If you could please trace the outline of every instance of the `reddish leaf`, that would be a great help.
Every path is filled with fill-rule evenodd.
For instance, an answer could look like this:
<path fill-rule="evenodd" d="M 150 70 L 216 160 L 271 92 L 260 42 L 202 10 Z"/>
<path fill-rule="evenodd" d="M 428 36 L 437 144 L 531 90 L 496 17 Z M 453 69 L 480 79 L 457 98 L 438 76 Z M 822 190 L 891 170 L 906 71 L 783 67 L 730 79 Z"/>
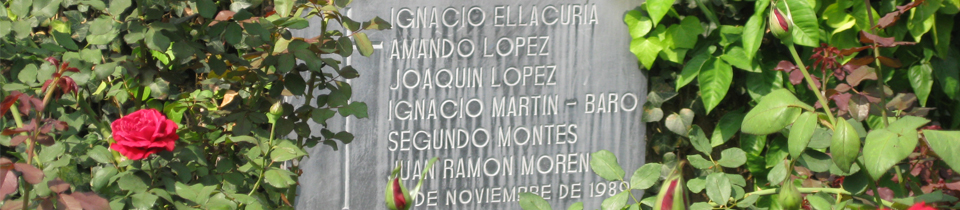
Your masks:
<path fill-rule="evenodd" d="M 46 58 L 43 60 L 45 60 L 49 62 L 54 66 L 59 66 L 59 62 L 60 62 L 59 60 L 52 56 Z"/>
<path fill-rule="evenodd" d="M 65 191 L 70 189 L 70 184 L 63 181 L 59 178 L 55 178 L 57 179 L 52 180 L 47 183 L 50 190 L 54 192 L 59 193 L 65 192 Z"/>
<path fill-rule="evenodd" d="M 848 111 L 849 101 L 851 99 L 852 95 L 849 93 L 841 93 L 832 96 L 831 95 L 829 99 L 834 101 L 837 106 L 838 109 L 845 112 Z"/>
<path fill-rule="evenodd" d="M 885 16 L 879 19 L 877 25 L 873 27 L 882 29 L 894 24 L 899 18 L 899 17 L 902 13 L 898 11 L 894 11 L 894 12 L 887 13 Z"/>
<path fill-rule="evenodd" d="M 40 210 L 54 210 L 56 209 L 53 202 L 50 197 L 47 197 L 41 201 L 40 204 L 37 209 Z"/>
<path fill-rule="evenodd" d="M 74 192 L 76 193 L 69 194 L 78 200 L 81 205 L 84 209 L 91 209 L 95 210 L 106 209 L 110 209 L 109 202 L 95 193 L 91 192 L 86 192 L 78 193 Z"/>
<path fill-rule="evenodd" d="M 840 51 L 840 55 L 847 56 L 849 56 L 853 54 L 854 53 L 862 51 L 866 49 L 871 49 L 873 45 L 869 45 L 867 46 L 856 47 L 844 49 Z"/>
<path fill-rule="evenodd" d="M 23 142 L 29 137 L 25 135 L 18 135 L 20 136 L 15 136 L 11 139 L 10 144 L 11 147 L 15 147 L 17 146 Z"/>
<path fill-rule="evenodd" d="M 59 194 L 59 196 L 58 203 L 60 207 L 65 207 L 65 209 L 72 210 L 82 210 L 83 208 L 81 204 L 78 200 L 78 199 L 73 196 L 69 194 Z"/>
<path fill-rule="evenodd" d="M 31 184 L 36 184 L 41 183 L 44 177 L 43 171 L 37 168 L 32 165 L 24 163 L 14 163 L 14 170 L 21 172 L 21 173 L 24 178 L 24 180 Z"/>
<path fill-rule="evenodd" d="M 0 106 L 0 117 L 2 117 L 10 108 L 23 93 L 16 91 L 11 91 L 10 95 L 6 96 L 3 100 L 1 105 Z"/>
<path fill-rule="evenodd" d="M 875 42 L 882 47 L 894 47 L 902 45 L 915 45 L 915 42 L 909 42 L 897 41 L 892 37 L 882 37 L 877 35 L 871 34 L 865 31 L 861 31 L 860 39 L 862 43 L 871 44 Z"/>
<path fill-rule="evenodd" d="M 37 128 L 37 123 L 36 119 L 34 119 L 30 121 L 30 123 L 24 125 L 23 127 L 11 129 L 6 129 L 1 132 L 0 131 L 0 135 L 11 135 L 24 132 L 32 131 Z"/>
<path fill-rule="evenodd" d="M 39 134 L 37 137 L 36 142 L 46 146 L 50 146 L 54 144 L 55 143 L 54 139 L 50 136 L 46 134 Z"/>
<path fill-rule="evenodd" d="M 840 84 L 839 84 L 834 88 L 837 93 L 844 93 L 850 90 L 852 88 L 847 84 L 842 83 Z"/>
<path fill-rule="evenodd" d="M 850 116 L 854 119 L 858 121 L 864 120 L 869 115 L 870 105 L 868 98 L 860 94 L 858 94 L 851 97 L 848 104 L 849 106 L 848 108 Z"/>
<path fill-rule="evenodd" d="M 0 169 L 12 170 L 13 169 L 12 166 L 13 162 L 9 159 L 4 157 L 0 157 Z M 7 168 L 8 167 L 10 168 Z"/>
<path fill-rule="evenodd" d="M 0 170 L 0 198 L 5 198 L 5 196 L 9 194 L 17 191 L 18 184 L 16 175 L 12 171 L 8 170 Z"/>
<path fill-rule="evenodd" d="M 78 73 L 80 72 L 78 68 L 72 67 L 68 68 L 63 71 L 73 72 L 77 72 Z"/>
<path fill-rule="evenodd" d="M 902 6 L 896 6 L 897 10 L 886 14 L 885 16 L 880 19 L 877 25 L 872 28 L 879 28 L 883 29 L 892 25 L 898 20 L 900 15 L 907 13 L 905 12 L 921 4 L 926 0 L 916 0 L 912 2 Z"/>
<path fill-rule="evenodd" d="M 76 94 L 78 89 L 78 86 L 74 80 L 70 77 L 64 76 L 65 77 L 61 77 L 61 79 L 59 83 L 59 86 L 62 92 L 61 94 L 73 93 Z"/>
<path fill-rule="evenodd" d="M 222 10 L 216 15 L 214 19 L 218 21 L 226 21 L 232 19 L 232 17 L 237 13 L 229 10 Z"/>
<path fill-rule="evenodd" d="M 895 97 L 891 99 L 887 102 L 886 107 L 889 110 L 907 110 L 914 106 L 915 103 L 917 103 L 917 98 L 915 94 L 911 93 L 898 93 Z"/>
<path fill-rule="evenodd" d="M 779 71 L 790 72 L 798 68 L 791 62 L 784 60 L 783 60 L 778 63 L 778 65 L 773 69 Z"/>
<path fill-rule="evenodd" d="M 907 115 L 923 117 L 926 117 L 929 113 L 931 111 L 937 109 L 933 107 L 914 107 L 911 111 L 907 113 Z"/>
<path fill-rule="evenodd" d="M 0 210 L 21 210 L 23 206 L 22 207 L 23 204 L 22 200 L 7 200 L 9 201 L 4 201 L 4 204 L 1 208 L 0 206 Z"/>
<path fill-rule="evenodd" d="M 847 83 L 852 87 L 858 86 L 861 81 L 866 80 L 877 80 L 877 75 L 874 68 L 867 66 L 862 66 L 851 72 L 846 78 Z"/>
<path fill-rule="evenodd" d="M 891 45 L 896 41 L 893 37 L 881 37 L 877 35 L 872 34 L 862 30 L 860 34 L 860 40 L 862 43 L 869 44 L 877 43 L 882 46 L 886 46 Z"/>
<path fill-rule="evenodd" d="M 46 90 L 54 80 L 56 78 L 52 78 L 47 80 L 46 80 L 42 86 L 41 88 L 41 92 L 46 92 Z"/>
<path fill-rule="evenodd" d="M 899 59 L 882 56 L 880 56 L 878 57 L 881 64 L 891 67 L 895 68 L 899 68 L 903 65 L 902 64 Z"/>
<path fill-rule="evenodd" d="M 796 85 L 801 84 L 804 78 L 801 71 L 793 71 L 789 73 L 789 81 L 794 85 Z"/>

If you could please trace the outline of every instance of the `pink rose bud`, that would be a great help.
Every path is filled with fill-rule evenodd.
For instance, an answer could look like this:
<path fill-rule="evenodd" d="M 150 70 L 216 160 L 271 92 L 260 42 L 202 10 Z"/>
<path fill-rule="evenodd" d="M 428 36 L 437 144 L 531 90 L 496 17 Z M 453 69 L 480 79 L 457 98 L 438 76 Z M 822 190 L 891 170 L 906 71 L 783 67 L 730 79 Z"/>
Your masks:
<path fill-rule="evenodd" d="M 769 27 L 772 34 L 776 37 L 780 39 L 787 39 L 791 38 L 790 28 L 794 27 L 793 26 L 793 22 L 791 17 L 789 13 L 786 14 L 777 7 L 776 2 L 771 5 L 769 17 Z M 787 4 L 788 9 L 789 11 L 789 7 Z"/>
<path fill-rule="evenodd" d="M 388 181 L 387 188 L 385 192 L 385 200 L 387 203 L 387 207 L 392 210 L 405 210 L 409 209 L 411 205 L 409 205 L 412 201 L 409 194 L 408 190 L 404 187 L 398 177 L 396 177 Z"/>
<path fill-rule="evenodd" d="M 657 196 L 657 199 L 653 210 L 686 210 L 689 205 L 688 204 L 689 199 L 685 190 L 685 185 L 681 172 L 683 164 L 681 162 L 668 177 L 663 184 Z"/>

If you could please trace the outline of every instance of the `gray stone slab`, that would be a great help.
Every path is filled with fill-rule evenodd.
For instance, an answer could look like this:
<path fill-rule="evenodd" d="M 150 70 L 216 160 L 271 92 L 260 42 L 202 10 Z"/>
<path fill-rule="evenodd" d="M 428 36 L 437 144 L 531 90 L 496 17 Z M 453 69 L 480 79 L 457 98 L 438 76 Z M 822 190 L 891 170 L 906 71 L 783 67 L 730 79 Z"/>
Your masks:
<path fill-rule="evenodd" d="M 390 172 L 400 162 L 405 168 L 401 173 L 406 187 L 414 187 L 420 171 L 430 157 L 440 158 L 428 176 L 414 209 L 518 209 L 519 192 L 535 192 L 544 196 L 555 209 L 564 209 L 571 204 L 582 201 L 589 208 L 598 208 L 602 200 L 628 187 L 618 182 L 606 181 L 593 173 L 589 165 L 590 153 L 605 149 L 615 153 L 629 176 L 644 162 L 644 126 L 640 118 L 647 91 L 646 77 L 629 51 L 630 36 L 622 19 L 626 12 L 639 6 L 640 1 L 511 1 L 499 0 L 476 2 L 424 0 L 356 0 L 347 13 L 356 20 L 369 20 L 377 15 L 394 25 L 392 30 L 366 32 L 377 48 L 371 57 L 354 56 L 347 62 L 361 72 L 361 78 L 352 80 L 354 100 L 368 103 L 369 119 L 343 118 L 331 121 L 332 130 L 348 130 L 357 136 L 352 143 L 335 151 L 323 144 L 309 150 L 310 156 L 300 163 L 303 170 L 300 192 L 296 205 L 298 209 L 385 209 L 383 192 Z M 319 28 L 308 28 L 294 34 L 303 37 L 317 36 Z M 302 99 L 292 98 L 288 102 L 302 104 Z"/>

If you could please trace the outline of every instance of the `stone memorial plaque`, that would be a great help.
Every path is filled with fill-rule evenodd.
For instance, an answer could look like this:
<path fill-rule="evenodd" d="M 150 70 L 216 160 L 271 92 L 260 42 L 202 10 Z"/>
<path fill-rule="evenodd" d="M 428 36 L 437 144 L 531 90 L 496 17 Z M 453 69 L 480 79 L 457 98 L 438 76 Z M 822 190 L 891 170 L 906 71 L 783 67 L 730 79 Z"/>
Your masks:
<path fill-rule="evenodd" d="M 519 1 L 357 0 L 351 4 L 347 14 L 355 20 L 368 20 L 378 16 L 394 25 L 390 30 L 366 32 L 374 44 L 375 51 L 371 57 L 353 56 L 345 62 L 359 70 L 362 76 L 349 82 L 353 85 L 353 100 L 367 102 L 369 119 L 343 118 L 331 122 L 332 130 L 347 130 L 355 135 L 355 141 L 336 150 L 322 145 L 310 150 L 310 156 L 300 163 L 303 170 L 300 192 L 296 205 L 298 209 L 385 209 L 384 191 L 390 171 L 402 163 L 401 178 L 408 188 L 413 188 L 428 160 L 433 157 L 440 157 L 426 176 L 423 188 L 413 203 L 415 209 L 519 209 L 519 193 L 530 192 L 541 195 L 556 209 L 563 209 L 576 202 L 583 202 L 587 208 L 598 208 L 602 200 L 629 188 L 626 183 L 606 181 L 590 169 L 590 153 L 606 149 L 616 154 L 628 177 L 645 161 L 644 129 L 641 114 L 647 91 L 646 77 L 638 67 L 637 59 L 629 50 L 630 37 L 623 19 L 626 12 L 639 6 L 641 1 L 616 0 L 594 1 Z M 306 29 L 294 34 L 301 37 L 314 37 L 320 29 Z M 303 104 L 303 100 L 289 99 L 292 104 Z"/>

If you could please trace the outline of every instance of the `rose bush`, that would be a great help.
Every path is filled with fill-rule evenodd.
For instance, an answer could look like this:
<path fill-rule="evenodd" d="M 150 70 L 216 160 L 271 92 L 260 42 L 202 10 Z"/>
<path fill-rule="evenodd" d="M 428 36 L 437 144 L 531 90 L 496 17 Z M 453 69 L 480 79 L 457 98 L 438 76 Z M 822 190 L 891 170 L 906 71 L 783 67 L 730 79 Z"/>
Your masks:
<path fill-rule="evenodd" d="M 319 145 L 336 149 L 354 140 L 349 132 L 328 129 L 327 120 L 337 116 L 363 118 L 367 116 L 366 103 L 351 100 L 352 88 L 346 81 L 370 70 L 356 69 L 341 61 L 355 55 L 369 56 L 374 48 L 365 33 L 391 27 L 379 17 L 362 23 L 345 16 L 340 11 L 349 4 L 349 0 L 272 1 L 218 0 L 49 0 L 31 1 L 5 1 L 0 11 L 0 105 L 0 209 L 291 209 L 298 198 L 300 160 L 307 154 L 305 149 Z M 308 37 L 295 37 L 292 31 L 313 26 L 325 31 Z M 296 106 L 283 102 L 286 97 L 306 102 Z"/>
<path fill-rule="evenodd" d="M 173 151 L 175 147 L 176 141 L 180 138 L 177 133 L 178 125 L 171 120 L 167 119 L 163 114 L 154 109 L 143 109 L 132 113 L 114 121 L 111 125 L 113 136 L 115 142 L 110 144 L 110 148 L 132 160 L 139 160 L 145 158 L 150 155 L 162 151 Z"/>

